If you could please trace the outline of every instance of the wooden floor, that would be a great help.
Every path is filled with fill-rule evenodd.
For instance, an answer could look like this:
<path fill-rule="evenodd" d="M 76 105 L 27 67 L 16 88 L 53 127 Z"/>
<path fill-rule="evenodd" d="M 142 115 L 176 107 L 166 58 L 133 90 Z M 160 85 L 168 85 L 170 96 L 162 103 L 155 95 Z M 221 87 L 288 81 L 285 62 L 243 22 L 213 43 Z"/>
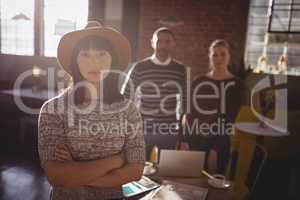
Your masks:
<path fill-rule="evenodd" d="M 49 200 L 50 186 L 45 176 L 44 175 L 42 170 L 37 161 L 31 161 L 21 158 L 16 158 L 12 159 L 5 159 L 0 161 L 0 200 Z"/>

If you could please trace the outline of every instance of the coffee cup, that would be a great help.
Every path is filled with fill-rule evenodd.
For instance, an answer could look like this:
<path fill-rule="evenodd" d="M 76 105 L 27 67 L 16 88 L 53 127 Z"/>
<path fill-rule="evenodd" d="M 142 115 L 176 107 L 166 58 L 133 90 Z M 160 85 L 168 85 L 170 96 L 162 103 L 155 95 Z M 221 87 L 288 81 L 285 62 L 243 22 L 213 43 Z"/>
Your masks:
<path fill-rule="evenodd" d="M 213 179 L 211 179 L 212 183 L 216 186 L 219 187 L 223 187 L 226 183 L 226 179 L 224 175 L 220 174 L 214 174 L 213 177 Z"/>

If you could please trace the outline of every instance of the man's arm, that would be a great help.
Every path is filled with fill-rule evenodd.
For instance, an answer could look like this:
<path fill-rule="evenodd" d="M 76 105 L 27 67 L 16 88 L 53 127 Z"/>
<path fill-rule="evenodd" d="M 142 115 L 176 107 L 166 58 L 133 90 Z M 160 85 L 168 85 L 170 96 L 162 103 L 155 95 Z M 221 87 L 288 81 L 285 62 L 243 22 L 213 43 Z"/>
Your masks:
<path fill-rule="evenodd" d="M 46 161 L 43 166 L 47 177 L 51 185 L 56 186 L 66 186 L 66 187 L 87 185 L 97 177 L 103 176 L 109 172 L 114 169 L 120 168 L 123 164 L 123 157 L 119 154 L 108 158 L 90 161 L 69 161 L 65 162 L 55 161 Z"/>
<path fill-rule="evenodd" d="M 187 114 L 183 114 L 182 116 L 181 114 L 181 117 L 179 129 L 178 138 L 177 149 L 182 150 L 189 150 L 189 145 L 187 141 L 188 133 L 187 122 L 188 124 L 188 116 Z"/>
<path fill-rule="evenodd" d="M 190 112 L 190 105 L 187 104 L 191 103 L 188 101 L 188 97 L 190 97 L 190 88 L 191 84 L 190 79 L 190 68 L 188 67 L 183 67 L 185 68 L 184 72 L 184 76 L 183 81 L 181 85 L 182 86 L 181 109 L 181 114 L 188 113 Z"/>

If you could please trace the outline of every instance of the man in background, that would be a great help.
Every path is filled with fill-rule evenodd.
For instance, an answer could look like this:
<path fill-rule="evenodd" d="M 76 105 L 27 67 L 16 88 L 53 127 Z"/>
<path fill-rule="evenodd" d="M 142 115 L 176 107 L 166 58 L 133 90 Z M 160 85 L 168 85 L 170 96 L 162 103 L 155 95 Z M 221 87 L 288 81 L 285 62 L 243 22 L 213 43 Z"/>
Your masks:
<path fill-rule="evenodd" d="M 143 118 L 144 122 L 145 135 L 147 154 L 148 159 L 153 146 L 155 145 L 160 149 L 174 149 L 177 141 L 178 127 L 178 122 L 180 114 L 185 111 L 186 104 L 187 72 L 187 68 L 172 57 L 172 51 L 176 48 L 175 37 L 172 31 L 167 28 L 163 27 L 156 30 L 153 35 L 151 42 L 152 47 L 154 51 L 152 56 L 136 63 L 130 70 L 123 85 L 121 92 L 128 98 L 133 99 L 139 108 Z"/>

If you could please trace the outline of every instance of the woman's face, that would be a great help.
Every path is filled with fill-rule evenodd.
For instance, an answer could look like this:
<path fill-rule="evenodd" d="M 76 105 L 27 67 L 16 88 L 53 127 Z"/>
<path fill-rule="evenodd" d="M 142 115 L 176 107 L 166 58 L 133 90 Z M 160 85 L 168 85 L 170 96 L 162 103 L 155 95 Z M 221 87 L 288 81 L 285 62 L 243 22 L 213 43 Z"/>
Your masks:
<path fill-rule="evenodd" d="M 228 49 L 225 47 L 213 47 L 211 51 L 209 56 L 210 62 L 213 68 L 218 69 L 226 68 L 227 69 L 230 59 L 230 55 Z"/>
<path fill-rule="evenodd" d="M 80 50 L 78 55 L 77 57 L 77 61 L 81 75 L 88 81 L 92 83 L 99 83 L 101 79 L 103 80 L 107 75 L 109 73 L 106 73 L 110 70 L 112 63 L 112 57 L 108 51 L 104 50 L 101 50 L 90 49 L 86 50 Z"/>

